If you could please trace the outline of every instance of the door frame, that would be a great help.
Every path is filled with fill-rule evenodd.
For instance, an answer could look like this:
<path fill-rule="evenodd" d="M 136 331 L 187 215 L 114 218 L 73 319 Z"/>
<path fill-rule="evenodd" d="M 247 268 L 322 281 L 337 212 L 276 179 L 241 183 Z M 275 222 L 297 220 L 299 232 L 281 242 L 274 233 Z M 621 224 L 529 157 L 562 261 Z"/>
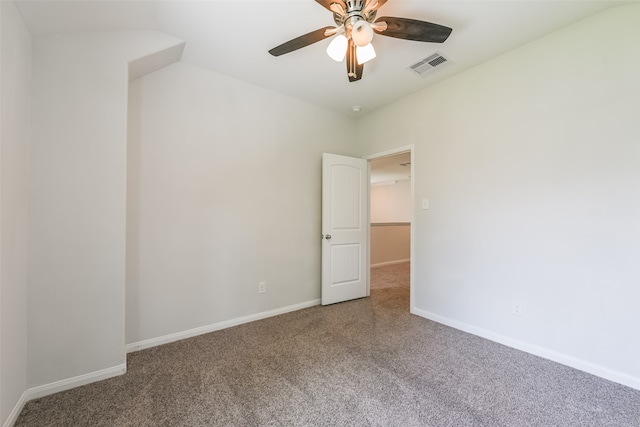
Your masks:
<path fill-rule="evenodd" d="M 368 194 L 368 211 L 367 215 L 368 219 L 367 240 L 367 257 L 366 261 L 367 267 L 367 296 L 370 296 L 371 258 L 370 260 L 371 236 L 371 185 L 370 181 L 371 161 L 377 159 L 388 157 L 409 152 L 411 161 L 410 193 L 411 201 L 410 224 L 410 313 L 414 313 L 414 288 L 415 266 L 415 228 L 414 230 L 415 210 L 414 178 L 416 174 L 415 155 L 414 144 L 408 145 L 364 156 L 363 159 L 368 160 L 368 166 L 369 184 L 367 188 Z"/>

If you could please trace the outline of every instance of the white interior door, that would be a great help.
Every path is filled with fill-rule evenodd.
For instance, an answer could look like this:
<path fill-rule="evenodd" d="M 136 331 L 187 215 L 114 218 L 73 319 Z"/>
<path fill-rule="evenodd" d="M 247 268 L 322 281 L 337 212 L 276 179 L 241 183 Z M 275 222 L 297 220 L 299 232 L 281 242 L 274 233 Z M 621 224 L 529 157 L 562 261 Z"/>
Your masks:
<path fill-rule="evenodd" d="M 322 306 L 367 296 L 368 250 L 367 230 L 368 226 L 368 160 L 323 153 L 322 204 Z"/>

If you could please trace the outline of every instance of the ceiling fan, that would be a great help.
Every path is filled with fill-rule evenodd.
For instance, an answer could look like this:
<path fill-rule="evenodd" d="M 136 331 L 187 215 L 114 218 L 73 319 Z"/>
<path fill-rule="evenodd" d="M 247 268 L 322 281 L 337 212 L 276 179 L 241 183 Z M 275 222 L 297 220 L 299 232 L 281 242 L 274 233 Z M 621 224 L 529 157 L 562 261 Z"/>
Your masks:
<path fill-rule="evenodd" d="M 372 43 L 374 32 L 390 37 L 425 42 L 441 43 L 445 41 L 453 30 L 448 27 L 424 21 L 405 18 L 391 17 L 382 17 L 376 20 L 377 11 L 388 0 L 314 0 L 332 13 L 336 26 L 328 26 L 303 35 L 288 41 L 270 50 L 269 53 L 274 56 L 279 56 L 310 45 L 331 36 L 335 36 L 327 48 L 327 54 L 336 61 L 342 62 L 346 56 L 347 73 L 350 83 L 362 79 L 364 64 L 376 56 Z"/>

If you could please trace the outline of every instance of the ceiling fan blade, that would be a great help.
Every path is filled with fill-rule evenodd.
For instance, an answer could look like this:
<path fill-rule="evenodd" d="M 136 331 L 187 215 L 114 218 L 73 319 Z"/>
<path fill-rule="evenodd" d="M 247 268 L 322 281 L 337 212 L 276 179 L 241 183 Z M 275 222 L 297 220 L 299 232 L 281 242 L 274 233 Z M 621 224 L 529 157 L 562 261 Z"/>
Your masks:
<path fill-rule="evenodd" d="M 339 16 L 343 17 L 346 15 L 346 12 L 344 8 L 338 3 L 333 2 L 330 6 L 330 10 L 336 14 L 341 15 Z"/>
<path fill-rule="evenodd" d="M 326 9 L 331 11 L 331 5 L 332 3 L 336 3 L 341 6 L 345 10 L 348 8 L 343 0 L 315 0 L 315 1 Z"/>
<path fill-rule="evenodd" d="M 387 1 L 388 0 L 378 0 L 378 3 L 376 7 L 375 8 L 376 10 L 383 6 Z"/>
<path fill-rule="evenodd" d="M 338 27 L 329 27 L 329 29 L 325 30 L 325 36 L 329 37 L 339 33 L 344 33 L 344 25 L 342 25 Z"/>
<path fill-rule="evenodd" d="M 363 15 L 367 15 L 370 11 L 377 10 L 386 3 L 387 0 L 369 0 L 366 4 L 362 12 Z"/>
<path fill-rule="evenodd" d="M 362 77 L 362 76 L 364 65 L 357 64 L 357 68 L 356 75 L 354 76 L 349 76 L 349 82 L 353 82 L 358 81 L 363 78 Z"/>
<path fill-rule="evenodd" d="M 387 29 L 379 33 L 383 35 L 402 39 L 426 42 L 442 43 L 448 38 L 452 31 L 452 29 L 448 27 L 428 22 L 405 18 L 391 17 L 382 17 L 376 20 L 376 23 L 384 21 L 387 25 Z"/>
<path fill-rule="evenodd" d="M 386 30 L 387 28 L 387 24 L 385 21 L 381 21 L 379 22 L 375 22 L 371 24 L 371 26 L 374 31 L 381 32 Z"/>
<path fill-rule="evenodd" d="M 325 27 L 303 35 L 288 41 L 270 50 L 269 53 L 274 56 L 279 56 L 307 46 L 322 40 L 332 35 L 330 31 L 327 36 L 326 31 L 335 28 L 331 26 Z"/>
<path fill-rule="evenodd" d="M 364 66 L 363 64 L 358 64 L 356 56 L 356 46 L 350 38 L 349 41 L 346 58 L 347 69 L 349 82 L 354 82 L 359 80 L 362 78 Z"/>

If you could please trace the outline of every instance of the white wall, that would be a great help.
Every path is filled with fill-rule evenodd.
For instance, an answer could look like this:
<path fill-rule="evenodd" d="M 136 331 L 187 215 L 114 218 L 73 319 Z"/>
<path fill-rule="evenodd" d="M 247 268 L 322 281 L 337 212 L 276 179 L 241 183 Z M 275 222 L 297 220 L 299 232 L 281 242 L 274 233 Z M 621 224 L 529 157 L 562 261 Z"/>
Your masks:
<path fill-rule="evenodd" d="M 174 38 L 157 32 L 114 32 L 40 36 L 33 40 L 33 108 L 29 213 L 28 362 L 28 383 L 35 395 L 59 390 L 61 385 L 55 381 L 90 377 L 96 379 L 124 371 L 125 256 L 127 99 L 128 95 L 127 62 L 182 43 Z"/>
<path fill-rule="evenodd" d="M 401 222 L 410 222 L 412 205 L 411 198 L 411 180 L 401 180 L 394 184 L 384 185 L 373 185 L 370 190 L 371 206 L 370 217 L 372 223 Z"/>
<path fill-rule="evenodd" d="M 370 220 L 372 224 L 370 238 L 370 261 L 372 266 L 389 264 L 410 259 L 410 226 L 412 209 L 411 180 L 400 180 L 393 184 L 379 185 L 372 185 L 370 191 Z M 407 223 L 393 225 L 389 223 Z"/>
<path fill-rule="evenodd" d="M 20 408 L 21 399 L 27 386 L 27 200 L 29 137 L 31 69 L 31 37 L 13 2 L 2 1 L 0 6 L 1 50 L 1 63 L 0 164 L 0 196 L 0 216 L 1 220 L 0 237 L 0 392 L 0 425 L 4 425 L 9 418 L 13 419 Z"/>
<path fill-rule="evenodd" d="M 358 133 L 363 155 L 415 143 L 415 254 L 415 313 L 549 357 L 640 389 L 640 172 L 640 5 L 632 5 L 609 10 L 549 35 L 359 119 Z M 430 210 L 419 210 L 419 199 L 429 197 Z M 514 300 L 522 305 L 521 317 L 511 313 Z"/>
<path fill-rule="evenodd" d="M 355 149 L 353 120 L 310 105 L 185 63 L 177 63 L 132 83 L 130 88 L 129 123 L 127 289 L 127 343 L 139 344 L 143 341 L 160 342 L 167 335 L 216 324 L 288 306 L 313 302 L 320 297 L 320 233 L 321 155 L 323 151 L 351 155 Z M 257 283 L 266 279 L 268 292 L 259 295 Z"/>

